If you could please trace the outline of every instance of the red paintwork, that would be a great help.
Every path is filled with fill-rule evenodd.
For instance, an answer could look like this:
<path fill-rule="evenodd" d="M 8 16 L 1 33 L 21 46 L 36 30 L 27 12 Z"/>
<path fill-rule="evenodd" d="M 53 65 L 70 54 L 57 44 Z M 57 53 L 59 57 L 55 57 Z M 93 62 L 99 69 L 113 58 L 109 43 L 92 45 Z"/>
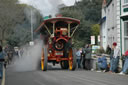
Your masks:
<path fill-rule="evenodd" d="M 62 49 L 62 51 L 56 51 L 53 47 L 53 45 L 54 43 L 60 41 L 58 40 L 63 40 L 66 44 L 69 40 L 70 39 L 72 38 L 67 36 L 69 35 L 67 35 L 68 33 L 68 26 L 67 29 L 64 28 L 61 26 L 57 26 L 59 27 L 55 28 L 55 34 L 54 32 L 55 36 L 53 37 L 49 37 L 51 36 L 47 37 L 47 41 L 46 39 L 47 43 L 48 49 L 48 61 L 54 61 L 59 62 L 63 60 L 72 60 L 72 57 L 68 57 L 67 55 L 67 58 L 63 57 L 63 54 L 56 55 L 56 53 L 60 52 L 58 53 L 64 53 Z M 55 23 L 59 21 L 61 21 L 72 24 L 80 24 L 80 20 L 75 19 L 71 18 L 63 17 L 56 17 L 58 18 L 53 18 L 45 20 L 39 27 L 35 30 L 36 32 L 40 30 L 44 25 L 44 24 L 48 23 L 46 24 L 51 23 Z M 52 42 L 48 42 L 48 41 L 50 38 Z M 61 27 L 62 27 L 62 29 L 60 29 Z M 67 34 L 62 34 L 65 33 Z"/>

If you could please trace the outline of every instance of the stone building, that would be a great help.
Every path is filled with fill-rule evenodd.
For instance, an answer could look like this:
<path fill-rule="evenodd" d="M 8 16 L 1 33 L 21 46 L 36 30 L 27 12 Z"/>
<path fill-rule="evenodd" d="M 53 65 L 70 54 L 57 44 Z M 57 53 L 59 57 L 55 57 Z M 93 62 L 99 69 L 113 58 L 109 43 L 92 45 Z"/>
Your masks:
<path fill-rule="evenodd" d="M 120 10 L 121 16 L 121 37 L 122 43 L 121 41 L 122 45 L 122 53 L 124 53 L 127 49 L 128 51 L 128 0 L 120 0 L 121 7 L 120 5 L 121 11 Z"/>
<path fill-rule="evenodd" d="M 100 31 L 101 35 L 101 46 L 105 47 L 103 48 L 106 49 L 107 45 L 112 46 L 113 41 L 114 42 L 117 42 L 119 48 L 120 46 L 121 48 L 121 44 L 120 39 L 121 41 L 120 34 L 121 34 L 120 31 L 120 0 L 109 0 L 109 2 L 106 2 L 106 0 L 103 0 L 102 12 L 101 27 L 101 33 Z"/>

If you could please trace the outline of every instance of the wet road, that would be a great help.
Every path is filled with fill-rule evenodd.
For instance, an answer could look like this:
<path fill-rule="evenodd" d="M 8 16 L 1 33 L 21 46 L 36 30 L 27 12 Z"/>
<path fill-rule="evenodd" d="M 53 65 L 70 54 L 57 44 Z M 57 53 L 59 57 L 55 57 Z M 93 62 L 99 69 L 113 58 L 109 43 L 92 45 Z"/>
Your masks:
<path fill-rule="evenodd" d="M 19 72 L 9 70 L 12 69 L 11 67 L 7 69 L 6 72 L 5 85 L 128 85 L 128 76 L 115 74 L 105 73 L 98 73 L 94 71 L 90 71 L 80 70 L 77 69 L 76 71 L 62 70 L 58 68 L 49 69 L 49 70 L 45 72 L 40 71 L 40 70 L 31 71 Z"/>

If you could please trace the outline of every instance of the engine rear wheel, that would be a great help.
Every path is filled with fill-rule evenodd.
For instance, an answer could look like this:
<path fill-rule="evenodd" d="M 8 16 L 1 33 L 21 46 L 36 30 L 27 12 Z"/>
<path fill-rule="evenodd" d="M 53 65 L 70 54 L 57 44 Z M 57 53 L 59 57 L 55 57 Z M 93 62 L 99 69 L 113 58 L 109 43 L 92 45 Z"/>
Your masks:
<path fill-rule="evenodd" d="M 62 69 L 68 69 L 69 67 L 69 65 L 68 61 L 61 61 L 60 64 Z"/>
<path fill-rule="evenodd" d="M 76 59 L 75 50 L 71 48 L 69 50 L 69 70 L 70 70 L 74 71 L 76 68 Z"/>
<path fill-rule="evenodd" d="M 47 61 L 48 61 L 47 57 L 48 55 L 47 48 L 43 48 L 42 51 L 41 64 L 41 68 L 44 72 L 45 71 L 47 70 Z"/>

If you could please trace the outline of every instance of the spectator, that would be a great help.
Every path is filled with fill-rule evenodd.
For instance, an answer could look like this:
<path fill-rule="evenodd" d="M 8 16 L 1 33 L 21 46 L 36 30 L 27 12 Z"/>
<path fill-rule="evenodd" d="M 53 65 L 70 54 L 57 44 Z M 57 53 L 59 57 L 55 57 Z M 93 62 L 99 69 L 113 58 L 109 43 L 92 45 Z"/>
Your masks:
<path fill-rule="evenodd" d="M 110 69 L 109 69 L 111 73 L 112 71 L 112 65 L 114 52 L 114 48 L 113 45 L 111 50 L 110 57 Z"/>
<path fill-rule="evenodd" d="M 126 56 L 122 55 L 121 59 L 122 63 L 122 68 L 124 65 Z"/>
<path fill-rule="evenodd" d="M 125 56 L 125 60 L 124 65 L 121 72 L 119 74 L 123 75 L 127 73 L 128 67 L 128 49 L 123 56 Z"/>
<path fill-rule="evenodd" d="M 85 51 L 88 45 L 84 45 L 86 46 L 82 49 L 82 61 L 83 69 L 86 69 L 85 64 L 86 58 L 85 60 L 86 54 L 86 52 Z"/>
<path fill-rule="evenodd" d="M 81 68 L 81 55 L 82 49 L 80 48 L 76 53 L 77 58 L 77 62 L 78 68 Z"/>
<path fill-rule="evenodd" d="M 105 72 L 107 68 L 107 60 L 105 55 L 101 55 L 103 56 L 99 55 L 98 58 L 98 71 L 96 72 L 101 72 L 101 70 L 105 70 L 103 71 Z"/>
<path fill-rule="evenodd" d="M 117 47 L 117 43 L 115 42 L 114 42 L 112 47 L 113 51 L 113 52 L 111 56 L 110 68 L 110 72 L 117 72 L 119 63 L 120 51 L 121 50 Z"/>
<path fill-rule="evenodd" d="M 4 77 L 3 76 L 3 68 L 6 55 L 5 52 L 4 53 L 1 45 L 0 48 L 0 78 Z"/>
<path fill-rule="evenodd" d="M 111 49 L 109 45 L 108 44 L 106 51 L 107 54 L 111 54 Z"/>
<path fill-rule="evenodd" d="M 88 45 L 86 49 L 85 48 L 86 55 L 85 60 L 85 64 L 86 70 L 91 70 L 91 63 L 92 51 L 91 45 Z"/>

